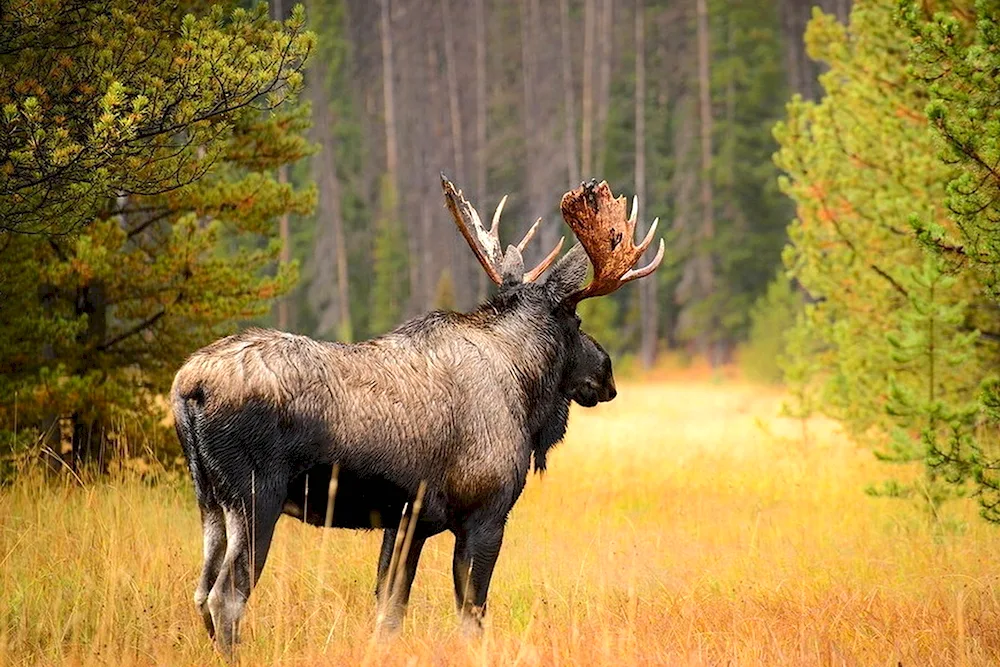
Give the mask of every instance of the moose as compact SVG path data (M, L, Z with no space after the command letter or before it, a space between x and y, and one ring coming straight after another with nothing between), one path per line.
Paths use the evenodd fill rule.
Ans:
M547 451L564 437L570 401L589 407L616 397L610 358L597 342L581 330L575 306L585 299L609 294L628 282L652 274L664 256L663 240L650 264L632 269L655 238L656 220L640 243L635 245L636 202L627 218L625 197L614 197L607 183L590 181L563 195L560 212L579 242L556 262L563 240L534 268L525 271L522 253L541 221L536 221L521 241L502 252L498 229L505 198L499 202L488 231L463 193L441 174L447 208L489 279L498 286L494 296L469 313L433 311L375 339L352 344L326 342L272 330L252 329L219 340L194 353L177 372L170 394L175 426L192 477L203 526L204 564L194 598L208 631L224 654L230 655L238 641L238 625L252 589L263 569L278 517L284 512L318 525L359 529L384 528L376 585L380 627L396 629L402 621L424 540L448 529L456 536L452 578L463 631L481 633L490 581L501 546L507 517L523 489L531 464L543 471ZM308 501L309 487L317 490L324 501ZM593 269L592 280L584 286L589 264Z

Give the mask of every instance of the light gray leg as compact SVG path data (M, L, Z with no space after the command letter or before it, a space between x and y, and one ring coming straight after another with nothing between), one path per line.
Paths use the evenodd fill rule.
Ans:
M202 508L201 512L203 532L203 549L204 561L199 583L194 594L194 601L201 615L210 637L214 638L215 630L207 604L209 594L219 575L225 555L227 542L224 512L221 507L216 506L212 508Z
M273 500L258 496L255 512L225 508L224 512L227 540L227 549L220 573L209 594L207 604L216 633L216 642L224 655L231 657L234 649L239 640L239 624L252 589L259 577L265 563L276 523L280 514L283 498Z

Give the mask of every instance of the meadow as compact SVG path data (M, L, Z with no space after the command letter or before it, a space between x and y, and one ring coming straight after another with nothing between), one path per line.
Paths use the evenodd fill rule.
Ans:
M434 538L425 547L403 633L387 644L372 641L375 610L373 588L380 534L316 529L283 517L263 577L249 604L239 661L245 664L555 665L566 664L768 665L980 665L1000 663L1000 627L996 556L1000 551L1000 530L979 520L971 503L947 506L947 527L934 527L916 502L867 497L863 487L896 472L850 444L830 422L815 420L805 425L779 416L781 393L733 380L714 382L674 378L665 382L621 383L616 401L591 410L574 408L566 441L552 453L545 477L533 476L511 516L491 590L487 629L482 641L466 641L460 636L451 593L450 534ZM73 480L54 483L30 476L0 491L0 664L224 664L214 652L191 601L200 565L200 526L192 491L186 479L150 481L133 473L81 485Z

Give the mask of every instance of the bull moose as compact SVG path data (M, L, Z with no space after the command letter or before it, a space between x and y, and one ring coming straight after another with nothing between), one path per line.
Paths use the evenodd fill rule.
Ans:
M193 480L204 531L204 564L194 598L210 635L224 653L231 654L248 597L264 566L277 520L284 511L311 523L350 528L385 528L376 584L380 624L393 629L401 623L424 540L447 529L456 535L452 579L463 629L480 632L490 580L501 545L507 516L523 489L533 457L536 469L544 469L546 451L564 437L570 400L589 407L616 396L609 357L599 344L581 330L575 306L584 299L610 294L625 283L651 274L663 260L663 240L654 259L642 269L632 269L655 237L655 219L643 241L635 246L636 204L627 218L625 197L614 198L607 183L587 182L563 196L560 211L579 242L556 262L563 240L535 267L526 271L521 253L539 225L537 221L520 242L501 253L498 228L505 197L497 207L489 231L460 191L442 175L446 204L462 234L498 292L470 313L431 312L375 339L353 344L325 342L277 331L254 329L221 339L194 353L176 374L170 395L176 428ZM325 502L305 500L310 485ZM583 287L590 259L594 278Z

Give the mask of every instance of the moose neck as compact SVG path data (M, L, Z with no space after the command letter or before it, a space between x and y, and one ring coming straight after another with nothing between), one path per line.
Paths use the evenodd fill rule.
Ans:
M567 400L561 395L560 390L569 352L565 334L543 291L535 285L524 285L504 289L470 315L483 318L482 323L499 338L504 341L504 346L509 352L511 369L519 382L524 398L525 415L529 432L534 436L553 419L561 416L564 426Z

